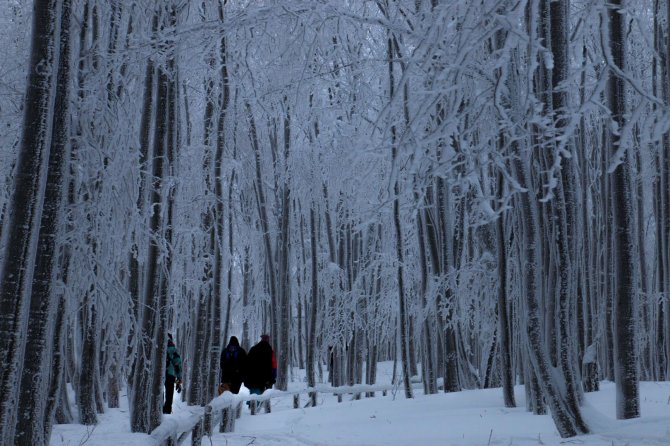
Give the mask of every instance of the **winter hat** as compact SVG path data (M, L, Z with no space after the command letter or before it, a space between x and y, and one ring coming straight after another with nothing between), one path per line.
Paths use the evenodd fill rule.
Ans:
M231 345L239 347L240 345L237 337L235 336L231 336L229 341L229 345Z
M262 334L261 336L261 340L267 342L269 342L270 338L271 337L267 334Z

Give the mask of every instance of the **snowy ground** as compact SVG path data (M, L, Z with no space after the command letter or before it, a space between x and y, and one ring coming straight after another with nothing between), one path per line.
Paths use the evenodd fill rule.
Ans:
M406 400L401 389L395 394L354 401L347 395L341 404L332 395L320 395L319 407L293 410L291 398L274 399L272 413L251 416L246 406L241 417L237 420L234 433L224 434L216 433L212 439L204 438L203 445L223 446L272 445L296 446L311 445L426 445L465 446L514 445L518 446L543 445L630 446L670 445L670 383L643 382L641 386L642 417L634 420L615 421L615 392L613 383L602 383L601 391L587 395L584 414L594 434L564 440L559 437L549 416L535 416L525 411L523 386L516 387L517 409L508 409L503 406L501 389L492 389L426 396L417 391L413 400ZM135 446L152 445L149 435L130 433L127 406L101 415L97 426L93 429L78 425L55 425L51 440L51 445ZM177 402L172 417L185 417L190 409L183 403Z

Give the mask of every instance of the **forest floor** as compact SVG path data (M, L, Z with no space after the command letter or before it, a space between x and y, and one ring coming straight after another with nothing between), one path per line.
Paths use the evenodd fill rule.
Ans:
M518 408L504 408L501 389L474 390L448 394L424 395L418 390L414 399L406 400L401 389L384 397L366 398L356 401L346 394L341 404L335 396L320 394L317 408L293 409L290 397L273 400L272 413L251 416L245 405L241 418L236 421L235 433L216 433L211 439L204 437L203 446L259 446L352 445L369 446L376 445L513 446L560 445L610 446L670 446L670 382L644 382L640 385L642 417L618 422L615 418L615 388L613 383L603 381L600 392L587 394L583 413L593 433L568 439L559 438L550 416L535 416L525 410L524 386L516 386L515 395ZM130 434L127 404L119 409L111 409L100 416L98 425L92 428L79 425L54 425L50 445L135 446L152 445L151 438L145 434ZM185 417L190 409L185 403L178 400L170 417ZM383 364L380 379L390 378L387 364ZM301 383L293 383L292 388L299 388Z

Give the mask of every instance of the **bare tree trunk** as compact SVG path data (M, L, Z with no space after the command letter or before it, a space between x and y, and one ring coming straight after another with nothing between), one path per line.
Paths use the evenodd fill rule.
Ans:
M444 293L444 298L449 309L445 317L443 348L444 348L444 392L454 392L460 390L458 371L458 362L455 327L455 313L453 309L456 297L449 286ZM454 267L453 260L453 227L450 219L449 192L443 178L437 177L436 182L436 213L439 230L441 234L439 255L440 267L439 271L443 274L448 273L449 269Z
M52 132L44 199L40 224L34 274L29 300L28 325L17 409L16 442L30 444L41 444L49 441L55 406L54 401L58 392L62 370L61 351L55 352L54 348L61 345L55 341L56 336L61 337L64 311L63 297L53 289L56 279L57 242L65 195L64 179L66 170L69 129L70 36L69 29L71 10L70 0L63 0L60 13L61 17L57 76Z
M621 160L612 173L612 189L614 224L613 234L615 245L615 309L614 370L617 390L616 395L617 419L635 418L640 416L637 339L637 296L635 279L636 269L634 265L634 241L632 230L634 222L630 203L631 197L629 150L620 146L623 140L621 133L625 126L625 114L626 108L624 79L617 73L610 73L608 97L613 120L617 123L618 131L611 134L610 141L610 152L613 158L621 155ZM611 61L616 69L624 71L625 39L624 11L621 0L612 0L608 13Z
M522 205L524 244L525 256L524 294L527 316L526 322L527 340L529 347L530 362L532 366L532 371L536 376L545 399L550 408L551 414L561 437L565 438L588 432L585 427L577 424L575 415L570 412L560 394L560 385L555 381L542 337L540 320L538 294L539 294L536 267L539 255L535 251L537 232L537 216L534 212L527 193L521 199ZM516 162L516 172L521 184L526 184L526 171L520 162Z
M315 205L313 202L310 207L310 234L311 268L311 298L309 318L309 332L307 340L307 358L306 363L307 383L308 387L314 387L316 383L314 365L315 367L317 341L316 336L317 326L319 282L318 281L318 234L315 215ZM316 392L311 392L310 395L312 408L316 406Z
M206 348L208 347L206 341L207 321L209 317L210 297L204 290L200 290L197 306L195 329L191 334L193 353L188 384L187 403L190 405L202 405L206 404L205 396L205 379L208 368L208 357Z
M394 176L394 184L393 215L395 232L397 272L399 299L398 303L399 307L399 325L398 325L404 388L406 398L413 398L410 377L408 350L408 338L407 315L404 278L404 252L402 234L402 228L400 218L400 186L398 177L400 168L397 159L397 130L394 123L391 127L391 152L392 174ZM395 93L394 54L394 50L392 37L388 36L388 43L389 90L389 98L393 100Z
M613 318L613 297L614 293L613 286L613 257L612 214L613 203L610 182L606 173L608 166L607 150L601 150L601 166L602 172L601 177L602 211L602 219L603 223L600 235L599 245L602 246L601 262L602 280L603 284L598 304L605 308L601 315L601 329L604 329L604 341L603 378L612 381L615 379L613 366L614 350L613 328L612 324ZM609 146L609 138L606 134L608 131L605 124L603 124L603 142Z
M635 198L636 208L634 217L637 224L636 227L635 237L637 241L638 249L637 257L640 267L639 273L640 281L640 296L644 296L644 303L640 302L640 306L638 314L640 316L639 325L640 332L647 333L651 333L652 329L649 323L649 309L654 306L649 296L645 235L646 234L644 213L645 209L642 164L639 133L639 127L636 125L635 160L635 177L633 181L632 192ZM640 344L642 349L639 353L641 370L641 378L648 380L655 380L659 379L655 376L652 359L654 355L652 352L655 348L654 343L648 341Z
M174 126L170 129L176 102L174 98L175 83L174 62L171 48L167 48L169 56L165 66L158 68L156 115L154 149L151 166L152 187L150 200L152 212L149 225L152 236L150 240L147 255L147 264L143 294L143 310L138 349L138 362L134 371L134 389L131 402L131 431L136 432L151 432L160 422L160 388L158 384L165 374L165 354L166 332L160 328L166 323L161 304L166 300L166 295L161 295L163 287L167 286L162 274L169 274L169 255L161 256L161 245L165 235L163 217L164 197L169 195L165 181L169 171L169 162ZM166 23L166 27L174 27L176 20L176 13L171 7L167 17L161 17ZM169 219L169 208L164 210Z
M0 444L14 444L15 423L18 412L21 408L16 406L22 389L16 385L22 374L30 300L34 275L38 241L45 197L44 187L48 182L53 119L57 72L59 64L60 21L58 15L63 1L51 0L35 0L34 6L30 61L27 88L25 97L21 144L15 169L14 186L3 222L4 229L0 243L4 251L0 274L0 354L4 365L0 371L0 391L3 396L0 406ZM38 424L37 439L45 435L42 417ZM40 292L51 293L48 286ZM60 168L59 164L52 168Z
M65 363L65 339L66 317L65 313L66 309L66 297L62 294L58 296L58 308L56 312L53 353L53 366L49 384L48 395L45 412L45 438L50 438L51 434L51 427L55 419L58 424L71 423L72 417L66 415L66 410L69 410L69 403L66 398L63 401L63 396L66 396L66 385L64 365ZM61 414L60 420L57 413L60 408Z
M500 369L502 384L504 403L506 407L516 407L514 395L514 388L513 373L511 361L510 336L510 325L507 310L507 245L505 235L504 220L504 216L500 215L496 222L496 232L498 263L498 276L499 280L498 289L498 301L497 305L498 319L498 328ZM503 181L502 174L498 173L498 193L502 194Z
M297 355L297 364L300 369L306 369L305 358L305 349L304 342L308 340L307 315L305 314L307 310L306 296L303 291L307 282L307 252L305 240L305 236L306 232L304 215L302 213L302 207L298 201L297 208L296 218L300 220L299 228L300 238L300 264L296 276L296 283L298 291L297 312L297 332L295 335L295 346L293 350Z
M542 253L538 251L543 246L540 242L541 231L539 210L535 201L535 195L530 178L530 154L524 140L517 138L512 145L512 151L514 158L512 166L518 182L526 191L519 194L519 213L522 255L520 261L520 268L522 272L522 290L525 307L525 341L527 344L531 368L540 387L544 398L549 407L553 419L559 433L564 438L588 432L588 428L583 423L579 414L574 412L565 401L561 392L566 383L561 381L561 375L555 373L551 365L551 360L542 331L542 323L541 305L544 292L538 269L542 264ZM519 80L516 76L516 68L519 63L519 56L515 51L510 69L511 111L515 119L521 119L523 111L519 107ZM513 139L519 135L512 135Z
M660 188L658 196L659 204L659 219L657 223L659 230L660 240L657 240L657 245L660 249L658 255L659 269L658 273L659 291L664 296L662 314L659 318L662 322L660 335L663 342L658 344L664 347L661 353L664 367L664 379L670 380L670 292L670 233L670 136L667 132L663 135L659 150L658 159L660 183ZM659 25L655 26L655 35L658 34L655 49L660 53L661 73L661 86L662 96L666 104L670 99L670 39L667 28L667 22L670 12L670 6L666 1L666 26ZM655 20L659 12L660 3L655 5Z
M576 230L575 194L574 190L575 182L573 156L561 162L560 181L556 188L555 198L552 202L558 218L556 222L557 234L560 290L558 298L559 362L566 381L566 401L577 418L577 423L585 426L579 408L579 402L583 393L579 384L579 370L575 366L578 353L576 348L578 344L574 342L574 334L577 327L577 290L576 285L578 277L575 271L574 263L577 255L576 249L580 234ZM551 82L552 102L550 110L555 114L555 126L558 131L565 132L569 121L567 114L568 98L566 91L561 89L568 80L569 59L568 48L569 19L568 14L569 0L560 0L549 3L551 46L555 61L551 73ZM574 141L571 135L566 135L566 151L572 155L574 151Z
M149 57L145 71L142 113L140 121L139 148L139 185L136 206L136 210L142 222L146 222L145 212L147 197L147 165L150 155L150 149L152 140L151 134L155 113L154 95L156 88L156 74L153 60ZM133 392L135 371L138 355L136 348L139 344L136 333L139 329L139 323L143 315L143 307L141 303L141 292L143 281L144 264L140 264L141 251L146 247L138 232L133 232L133 241L131 251L129 255L129 273L128 286L131 302L131 319L126 356L133 359L127 378L130 396ZM154 33L158 30L158 15L153 15L152 26Z
M204 152L203 168L207 196L214 195L214 199L206 200L203 204L205 208L201 218L201 225L204 237L208 260L204 263L203 285L198 306L198 336L193 339L194 348L202 350L195 352L189 390L189 404L205 404L213 397L218 368L219 356L213 352L220 349L220 338L222 286L221 282L222 254L224 236L223 231L223 196L217 185L222 179L216 177L216 152L223 149L223 133L215 132L217 123L216 114L217 104L213 74L216 69L216 58L214 50L209 50L207 60L209 71L205 80L205 103L203 136ZM201 18L204 23L211 18L207 14L206 3L202 1ZM219 112L218 125L223 125L222 108ZM224 105L220 101L218 106Z
M581 225L583 229L582 242L580 283L582 298L582 332L584 337L583 342L584 349L580 358L582 365L582 384L585 392L590 392L598 390L597 361L597 354L593 335L595 320L592 308L595 297L595 286L594 267L595 249L593 249L594 233L591 227L592 219L588 210L588 199L590 194L589 175L586 170L587 160L586 152L587 148L586 121L583 116L580 118L579 137L576 148L577 162L581 169L580 183L581 195L579 205L581 209ZM582 56L582 73L580 79L580 105L585 101L587 50L583 45Z
M255 156L255 167L256 172L255 187L260 223L263 237L268 276L269 289L271 297L271 313L272 333L279 333L277 313L279 306L279 300L277 292L277 288L276 271L273 262L274 254L269 226L267 205L266 200L261 165L262 158L254 116L248 101L245 105L250 128L250 137Z
M157 335L158 313L159 309L156 294L160 281L160 269L158 263L161 222L161 212L162 202L161 197L162 183L165 173L165 134L167 126L165 112L167 107L168 81L166 75L159 68L158 75L157 110L155 130L154 147L151 175L153 182L151 190L151 205L153 209L150 221L150 229L154 235L149 243L147 258L147 265L142 302L143 309L139 331L137 356L138 361L135 367L134 386L131 404L131 431L136 432L150 432L152 428L150 418L155 398L151 393L150 386L154 372L160 373L164 366L164 359L155 357ZM157 371L154 364L157 360L160 365Z
M284 165L283 180L280 193L281 207L281 218L279 224L280 232L278 260L278 290L280 294L279 322L278 331L279 336L278 343L278 366L277 389L286 390L288 385L288 375L290 356L291 296L290 251L290 241L291 233L290 229L291 199L291 193L289 171L289 152L291 144L291 119L289 106L285 96L284 101L286 109L283 124L283 131L284 151L283 155Z
M250 260L249 248L247 245L244 249L244 253L242 271L243 280L242 293L242 299L243 308L247 308L249 304L249 293L251 282L251 278L252 274ZM249 334L249 323L246 317L243 322L242 341L242 346L248 347L250 345Z
M79 323L81 327L82 339L80 366L78 378L76 397L79 414L79 423L86 425L92 425L97 424L97 418L95 404L95 371L97 367L97 349L96 349L98 330L98 318L96 304L92 295L93 291L89 290L86 294L80 313L80 319Z
M428 263L426 253L423 216L425 211L420 210L417 214L417 231L421 277L420 289L421 299L421 306L424 311L425 317L422 323L422 334L421 338L422 350L422 369L424 388L424 394L433 394L437 393L437 384L435 372L433 348L433 342L431 330L431 312L427 309L428 304L426 299L428 276ZM418 194L414 197L419 199Z
M64 370L60 377L60 381L58 393L56 397L55 420L57 424L70 424L75 420L69 402L67 392L67 375ZM62 355L66 356L65 351Z

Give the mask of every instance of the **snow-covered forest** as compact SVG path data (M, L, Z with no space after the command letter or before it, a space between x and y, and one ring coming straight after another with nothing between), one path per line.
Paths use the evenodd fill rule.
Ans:
M285 390L303 368L306 388L328 381L334 386L376 383L377 362L393 361L393 377L407 398L413 398L412 380L418 375L424 394L499 387L506 407L516 407L513 385L525 384L527 411L550 414L561 438L589 433L581 402L605 380L616 382L616 418L640 417L639 382L670 380L670 3L666 0L23 0L1 0L0 13L0 444L48 444L54 422L95 425L104 411L119 406L120 395L127 395L131 432L150 432L160 424L167 335L172 332L184 362L185 403L201 407L216 397L222 344L234 334L246 349L269 332L278 362L277 389ZM73 388L76 405L66 396Z

